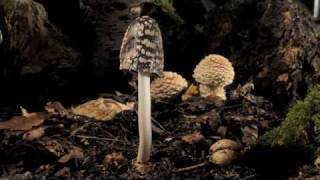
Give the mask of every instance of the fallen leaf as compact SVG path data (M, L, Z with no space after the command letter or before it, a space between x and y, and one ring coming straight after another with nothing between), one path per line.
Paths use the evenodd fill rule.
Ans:
M70 168L69 167L65 167L61 169L54 174L54 176L59 177L70 177L71 175Z
M127 160L123 155L121 152L116 152L106 155L103 161L103 165L106 167L114 166L116 167L120 166L126 162Z
M100 98L98 99L89 101L74 108L72 108L72 112L77 115L83 116L95 119L99 121L108 121L112 120L115 116L117 114L125 110L131 110L133 106L123 104L121 103L111 99Z
M199 93L198 91L198 87L196 85L192 84L191 84L186 91L182 96L181 99L182 97L182 101L186 101L192 97L198 94Z
M199 132L195 132L195 133L187 135L181 137L181 140L189 144L192 144L200 141L204 139L204 136Z
M34 127L39 126L48 118L48 114L44 112L30 113L28 113L25 109L21 108L22 112L22 116L16 116L7 121L1 122L0 123L0 129L6 129L15 131L19 130L23 131L27 130L31 130Z
M67 148L66 145L62 144L58 141L53 139L44 139L43 142L40 142L45 148L46 149L53 154L58 157L60 157L65 154L66 150L65 149Z
M287 82L289 78L289 77L288 73L286 73L279 75L277 78L277 82Z
M74 146L73 146L69 153L62 156L58 161L60 163L66 163L73 159L82 159L84 156L82 149L78 147Z
M241 127L242 134L243 132L242 142L243 142L248 145L250 145L255 144L258 138L258 127L255 125L249 125L251 126L246 126L242 128Z
M23 135L23 139L28 141L32 141L40 138L44 135L45 131L45 128L44 127L41 127L34 129L27 132Z
M69 113L70 112L66 109L64 107L60 102L54 101L56 102L48 102L45 107L45 110L49 113L62 116L63 117L68 115Z

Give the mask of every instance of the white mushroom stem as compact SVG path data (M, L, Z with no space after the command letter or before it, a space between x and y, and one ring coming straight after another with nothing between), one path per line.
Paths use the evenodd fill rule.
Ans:
M320 0L314 0L314 13L313 14L315 18L319 17L320 2Z
M150 74L148 73L138 72L138 113L139 135L139 146L137 158L137 162L140 163L145 163L149 161L152 145L152 134L151 113L151 103L150 82Z

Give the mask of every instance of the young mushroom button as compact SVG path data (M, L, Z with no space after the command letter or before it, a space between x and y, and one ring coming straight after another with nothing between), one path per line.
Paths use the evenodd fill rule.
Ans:
M146 164L149 160L151 151L152 141L151 114L151 105L150 82L150 78L151 74L162 75L163 71L164 61L163 49L161 33L158 25L155 20L147 16L143 16L135 19L129 26L124 36L120 52L120 69L125 69L131 71L138 71L138 111L139 133L139 147L136 162L142 164Z
M234 78L235 73L232 64L229 60L224 57L220 55L213 54L207 56L202 60L200 62L196 67L193 74L194 79L199 83L199 87L200 95L203 97L217 97L221 99L222 100L226 100L225 90L224 87L232 83Z

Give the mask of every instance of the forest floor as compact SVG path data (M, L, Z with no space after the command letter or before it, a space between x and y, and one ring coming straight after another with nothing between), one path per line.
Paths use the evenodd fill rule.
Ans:
M286 149L261 149L255 145L259 136L276 125L284 118L283 113L274 111L271 103L263 98L251 95L231 100L226 104L218 106L202 98L194 97L187 101L175 100L175 102L156 102L153 106L153 148L150 163L150 170L145 174L141 174L134 169L132 163L136 156L138 144L137 113L132 110L124 111L116 115L112 121L102 122L72 114L58 102L48 103L44 112L38 112L33 120L37 117L42 120L38 123L33 125L32 130L26 126L32 122L24 121L24 125L13 124L6 130L0 130L1 141L0 146L1 176L6 179L58 179L63 178L86 179L138 179L142 178L151 179L205 179L209 178L216 179L265 179L274 178L285 179L292 177L291 179L318 179L320 174L314 165L309 163L304 153L298 150ZM210 146L219 139L225 138L233 140L242 144L243 148L239 151L239 155L231 165L225 166L216 165L210 162ZM103 95L107 98L112 98L124 103L130 101L134 101L134 96L120 94L114 95ZM3 109L7 114L1 113L1 121L10 119L13 111L9 109ZM18 111L16 115L19 123Z

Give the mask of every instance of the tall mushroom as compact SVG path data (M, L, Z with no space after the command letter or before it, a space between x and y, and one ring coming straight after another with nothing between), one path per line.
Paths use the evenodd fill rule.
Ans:
M135 19L129 26L124 36L120 52L120 70L138 71L138 111L139 133L139 147L136 162L143 164L148 162L150 157L152 142L151 110L150 78L151 74L162 75L164 63L163 65L164 58L161 32L157 22L153 19L147 16L143 16Z

